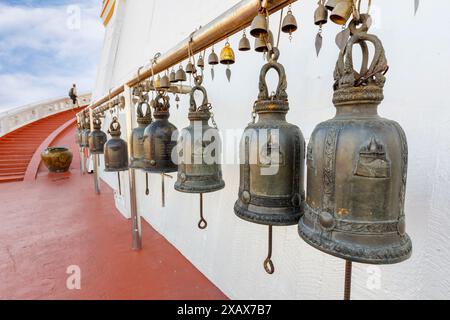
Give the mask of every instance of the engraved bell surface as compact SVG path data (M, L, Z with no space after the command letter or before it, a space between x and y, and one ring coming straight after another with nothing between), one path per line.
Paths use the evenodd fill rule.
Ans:
M101 130L101 123L100 119L96 117L95 119L94 117L93 124L94 130L90 133L89 138L89 149L92 154L103 154L104 152L104 146L107 141L107 134L102 131Z
M127 142L120 138L121 134L121 128L119 123L117 117L114 117L112 122L110 126L109 133L111 135L111 139L109 139L105 145L104 155L105 167L105 172L118 172L128 170L128 149Z
M335 72L335 80L333 101L337 111L334 118L318 125L312 134L307 153L307 197L304 215L299 222L299 234L307 243L329 254L351 261L373 264L391 264L400 262L409 258L412 251L411 240L405 232L405 215L404 211L408 156L408 148L405 133L397 122L382 118L377 114L377 107L382 102L385 77L388 67L382 43L376 36L367 34L367 15L361 15L364 23L360 29L356 29L356 24L353 20L350 25L352 36L345 49L340 53ZM361 71L357 72L353 68L352 51L355 44L360 46L363 54ZM375 48L373 63L369 66L368 42L373 44Z
M269 62L263 66L260 75L259 96L254 106L254 110L258 117L258 121L250 124L245 130L241 142L240 159L240 178L239 197L234 206L235 215L243 219L255 223L272 226L292 225L296 224L303 213L304 191L303 181L304 173L305 144L303 136L299 128L286 122L286 115L289 109L288 97L286 92L287 84L284 67L277 62L279 52L277 48L273 48L268 57ZM278 72L279 82L275 95L269 97L265 76L270 69L274 69Z
M151 111L150 105L145 101L140 101L137 108L137 119L138 127L134 128L132 132L131 142L131 151L130 168L137 169L143 169L144 165L144 133L147 126L151 124L152 120ZM145 111L142 109L145 108Z
M177 172L178 168L176 158L172 160L173 150L176 146L178 137L177 134L177 128L168 121L170 115L169 111L170 105L168 96L161 93L155 98L154 109L154 121L144 130L144 171L151 173L166 173Z

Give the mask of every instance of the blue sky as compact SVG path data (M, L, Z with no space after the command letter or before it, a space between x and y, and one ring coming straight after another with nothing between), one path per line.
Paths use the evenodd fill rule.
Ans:
M67 95L68 90L72 83L77 83L80 92L91 91L95 81L96 73L96 67L99 61L103 40L104 29L99 16L101 8L101 0L26 0L22 1L14 0L0 0L0 111L26 104Z

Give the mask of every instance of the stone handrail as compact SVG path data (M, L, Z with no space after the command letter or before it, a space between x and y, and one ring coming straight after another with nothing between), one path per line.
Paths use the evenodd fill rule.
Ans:
M0 137L28 124L46 117L65 111L72 109L74 107L71 99L64 97L65 98L60 98L27 105L9 110L0 113ZM91 102L91 93L79 94L78 101L79 106L89 105Z

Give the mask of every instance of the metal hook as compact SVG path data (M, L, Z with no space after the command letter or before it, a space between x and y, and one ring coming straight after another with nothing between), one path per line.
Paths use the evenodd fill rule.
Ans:
M203 213L203 193L200 193L200 217L201 219L198 224L199 229L203 230L207 228L207 222L204 218Z
M267 273L271 275L272 274L276 271L275 270L274 265L271 259L272 257L272 225L269 226L268 237L268 255L264 262L264 268Z

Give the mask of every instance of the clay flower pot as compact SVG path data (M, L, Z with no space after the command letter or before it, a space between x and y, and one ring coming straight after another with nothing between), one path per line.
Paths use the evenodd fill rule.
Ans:
M73 157L73 153L66 148L60 147L51 147L44 150L41 154L41 158L43 162L50 172L55 172L57 173L66 172L69 170Z

